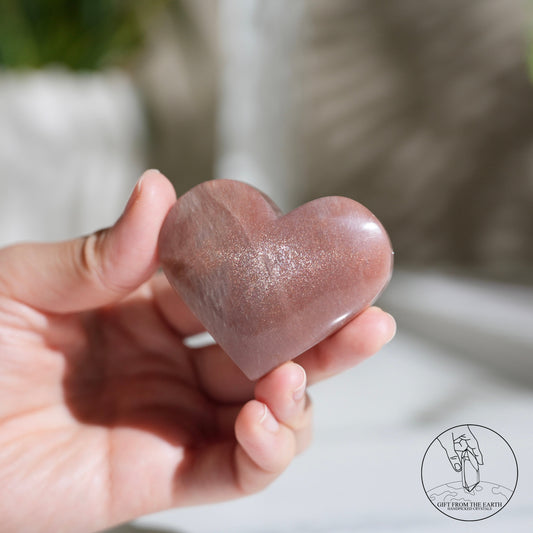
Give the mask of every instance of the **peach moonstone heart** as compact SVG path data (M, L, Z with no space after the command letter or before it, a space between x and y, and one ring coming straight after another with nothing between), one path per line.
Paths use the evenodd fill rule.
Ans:
M374 215L361 204L345 197L325 197L307 203L284 216L272 201L258 190L244 183L230 180L212 180L198 185L177 200L166 218L159 237L160 260L169 282L224 350L251 380L257 379L278 365L297 356L336 331L375 300L389 281L392 270L392 249L386 232Z

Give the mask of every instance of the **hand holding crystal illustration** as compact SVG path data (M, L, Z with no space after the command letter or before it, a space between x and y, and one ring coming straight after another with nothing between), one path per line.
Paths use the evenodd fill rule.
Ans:
M458 472L461 472L461 480L463 488L470 492L480 483L480 470L479 466L484 464L483 457L477 440L469 426L458 426L440 436L439 441L447 456L453 469Z
M386 232L376 217L361 204L345 197L329 197L317 199L283 215L272 200L258 190L244 183L230 180L213 180L198 185L179 198L167 216L159 237L159 254L163 269L170 283L219 344L251 381L257 379L280 364L297 356L333 333L374 302L390 280L393 262L392 248Z

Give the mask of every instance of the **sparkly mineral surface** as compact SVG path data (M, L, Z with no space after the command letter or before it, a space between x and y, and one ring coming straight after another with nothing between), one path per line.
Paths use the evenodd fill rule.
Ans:
M245 183L229 180L211 180L198 185L177 200L166 218L159 237L159 254L163 269L170 283L219 344L250 380L257 379L278 365L299 355L339 329L376 299L390 280L393 261L391 245L386 232L375 216L361 204L345 197L325 197L310 202L284 215L266 195Z

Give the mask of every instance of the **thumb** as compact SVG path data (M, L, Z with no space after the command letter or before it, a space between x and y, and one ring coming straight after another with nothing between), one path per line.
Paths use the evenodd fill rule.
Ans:
M458 472L461 470L461 463L454 447L453 437L446 439L439 439L439 442L444 450L453 469Z
M57 243L27 243L15 245L0 250L0 293L43 311L56 312L74 312L108 304L123 297L151 277L157 268L157 242L160 229L165 217L176 198L173 187L167 179L156 170L146 171L134 188L125 210L114 226L81 238Z

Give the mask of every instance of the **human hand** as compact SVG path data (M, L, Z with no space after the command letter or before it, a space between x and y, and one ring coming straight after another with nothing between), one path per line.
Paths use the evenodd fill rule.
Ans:
M439 442L444 450L453 469L458 472L462 470L460 457L461 453L468 449L475 457L479 465L483 465L483 457L476 438L468 425L463 425L452 428L442 434L438 438Z
M261 490L275 479L311 441L311 405L305 393L306 386L350 367L374 353L395 334L394 320L378 308L370 308L322 343L251 384L217 345L191 350L182 340L204 329L157 270L157 236L166 214L176 198L171 184L159 172L147 171L135 189L122 216L112 228L66 243L17 245L0 250L0 515L3 532L87 533L166 508L232 499Z

